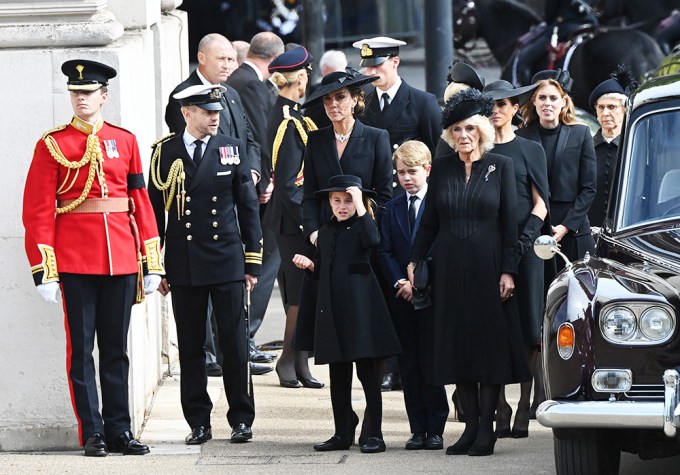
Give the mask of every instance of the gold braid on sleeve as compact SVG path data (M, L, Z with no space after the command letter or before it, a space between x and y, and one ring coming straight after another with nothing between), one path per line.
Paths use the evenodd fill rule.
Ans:
M174 195L177 202L178 221L184 214L184 205L186 192L184 187L185 175L182 159L178 157L172 164L168 173L167 180L163 181L161 171L159 158L161 154L162 143L166 140L163 139L156 143L151 161L151 179L153 184L158 190L163 191L165 210L169 211L172 205L172 199Z
M307 117L303 117L304 124L298 119L290 115L290 109L288 105L284 105L283 108L283 115L284 119L278 127L276 136L273 145L272 164L272 168L275 169L276 164L280 147L284 137L287 126L289 121L292 121L296 128L305 146L307 144L308 136L308 131L312 131L317 130L317 127L313 121L313 120ZM299 187L303 185L304 181L304 161L296 177L295 184Z
M75 182L79 169L89 163L89 168L87 180L80 196L66 206L56 208L56 214L63 214L72 211L84 201L90 192L98 168L103 160L101 149L97 135L92 134L87 137L86 150L81 160L74 162L68 160L61 151L55 139L50 134L44 137L45 144L52 157L61 165L68 169L66 177L59 189L58 194L62 194L70 190ZM76 174L69 185L65 187L66 181L68 180L71 170L77 170Z

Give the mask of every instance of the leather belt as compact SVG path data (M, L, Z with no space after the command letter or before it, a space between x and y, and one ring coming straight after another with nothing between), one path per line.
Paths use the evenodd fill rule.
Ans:
M129 212L129 198L87 198L78 206L69 213L106 213ZM61 208L70 204L76 200L64 200L62 201L58 201L57 206Z

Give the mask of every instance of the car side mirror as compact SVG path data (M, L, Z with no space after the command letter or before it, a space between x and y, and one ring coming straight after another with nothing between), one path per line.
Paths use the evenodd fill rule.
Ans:
M571 267L571 263L567 257L559 250L559 246L556 240L552 236L546 235L541 235L534 241L534 251L538 257L544 260L548 260L554 257L555 254L560 255L564 260L567 269Z

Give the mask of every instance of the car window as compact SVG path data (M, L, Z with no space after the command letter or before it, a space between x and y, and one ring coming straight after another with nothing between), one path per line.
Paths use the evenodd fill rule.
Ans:
M680 218L680 140L680 110L665 110L640 117L632 127L633 134L628 146L628 161L624 170L624 189L619 216L621 228L626 228L650 222Z

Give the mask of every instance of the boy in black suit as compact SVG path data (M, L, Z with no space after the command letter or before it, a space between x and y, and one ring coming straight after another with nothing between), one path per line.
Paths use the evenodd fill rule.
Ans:
M444 387L428 384L425 380L423 369L426 365L424 358L427 342L426 322L428 310L415 310L413 304L413 290L405 275L412 245L426 201L427 181L431 166L431 155L427 146L419 141L410 140L401 145L395 152L393 158L400 184L406 192L388 202L382 215L381 226L382 237L378 250L378 259L384 278L396 291L387 303L404 352L397 355L406 408L412 435L404 447L408 450L430 449L435 450L443 448L443 432L449 409Z

